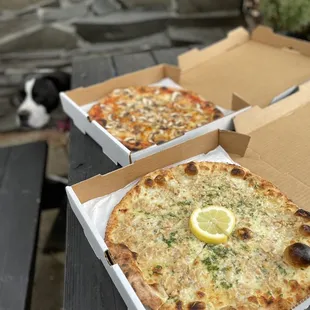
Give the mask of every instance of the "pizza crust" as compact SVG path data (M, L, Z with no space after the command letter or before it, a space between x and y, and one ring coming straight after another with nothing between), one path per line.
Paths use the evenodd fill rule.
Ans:
M127 246L123 244L119 244L107 243L109 247L109 250L113 257L117 262L135 291L136 291L140 299L143 304L151 309L159 309L161 305L165 303L168 297L164 290L157 285L156 284L152 285L147 284L143 278L141 272L137 266L136 261L137 254L131 251Z

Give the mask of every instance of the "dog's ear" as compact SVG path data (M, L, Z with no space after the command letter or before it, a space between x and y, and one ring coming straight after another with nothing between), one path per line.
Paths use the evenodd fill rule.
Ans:
M59 92L69 90L71 86L71 75L65 72L59 71L55 72L54 72L44 75L43 78L46 79L50 80L55 86L55 87L58 91Z

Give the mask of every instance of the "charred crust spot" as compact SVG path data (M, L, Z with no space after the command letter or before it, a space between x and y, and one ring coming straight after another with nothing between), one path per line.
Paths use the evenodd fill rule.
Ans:
M137 260L138 256L139 255L135 252L132 252L132 255L135 260Z
M136 193L138 193L139 194L141 190L140 186L137 185L135 188Z
M161 140L155 143L158 145L160 145L166 142L167 141Z
M125 272L125 276L128 278L130 274L129 272Z
M177 301L176 304L176 310L182 310L183 309L183 305L182 301Z
M152 269L153 274L156 274L161 275L162 273L161 274L163 267L159 265L158 265L156 266Z
M156 290L158 290L158 284L156 283L151 284L149 285L154 288Z
M267 296L269 297L264 296L261 296L257 299L259 300L259 304L266 307L272 304L274 301L275 300L273 296Z
M197 291L196 294L198 298L203 298L205 295L205 293L201 291Z
M256 296L250 296L249 298L248 296L248 301L252 303L258 304L258 301Z
M129 209L119 209L119 212L126 213L128 210Z
M144 183L147 187L152 187L154 183L152 179L151 178L147 178Z
M252 238L253 238L253 233L249 228L243 227L244 228L240 228L236 230L236 234L238 238L239 237L242 240L246 241Z
M194 301L196 302L192 302L188 304L188 310L205 310L206 308L206 304L204 302L198 301Z
M304 236L310 236L310 226L308 225L301 225L299 229L299 232Z
M107 124L107 120L105 119L101 119L100 122L103 127L105 127Z
M297 291L300 286L298 282L295 280L289 280L289 284L292 290L293 291Z
M189 162L185 168L185 172L187 175L191 175L192 176L197 174L198 172L198 170L194 162L190 162L190 164Z
M214 109L213 120L215 120L221 118L223 115L221 111L217 109Z
M203 105L205 108L209 108L213 107L213 103L209 102L210 101L205 101L204 103L203 101Z
M302 209L298 209L295 213L295 215L306 219L306 220L310 220L310 212L307 211Z
M160 87L160 89L164 91L168 90L168 88L164 86Z
M164 176L162 175L157 175L155 178L155 183L159 185L164 185L166 181Z
M234 168L231 170L231 174L232 176L241 177L245 176L245 171L239 168Z

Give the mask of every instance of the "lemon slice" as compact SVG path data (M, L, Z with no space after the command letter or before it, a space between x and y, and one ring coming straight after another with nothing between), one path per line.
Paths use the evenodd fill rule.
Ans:
M199 208L193 211L190 218L189 225L191 232L200 240L207 243L211 243L216 244L223 243L227 242L228 237L232 232L234 228L235 224L235 216L231 211L226 208L218 206L211 206L201 209Z

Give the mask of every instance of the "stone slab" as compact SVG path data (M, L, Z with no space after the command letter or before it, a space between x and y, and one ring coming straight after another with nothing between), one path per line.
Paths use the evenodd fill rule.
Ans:
M209 12L223 10L239 10L241 13L242 7L242 0L177 0L177 11L180 13L189 14L187 13L198 12Z
M118 1L114 0L93 0L92 7L91 5L92 12L96 15L106 15L110 13L121 9L121 6Z
M5 37L0 40L0 51L6 53L6 52L29 51L39 49L51 49L60 48L71 49L77 47L77 40L76 36L72 33L67 32L52 26L45 26L41 25L39 26L35 26L15 33L10 36Z
M73 24L76 28L77 33L85 40L92 43L130 39L132 38L141 37L158 32L164 31L166 28L169 16L168 12L130 12L125 11L121 12L117 12L106 16L94 18L84 18L74 21Z
M208 45L220 40L225 37L228 29L217 27L206 28L196 27L180 27L170 26L168 29L168 34L170 38L174 43L178 44L182 43L185 44L189 44L200 43Z
M133 52L144 51L149 50L153 48L162 48L171 46L171 42L166 33L162 32L143 37L130 40L125 40L116 42L102 43L85 47L72 51L72 56L81 56L91 54L103 54L107 55L114 54L124 54Z
M170 10L172 6L172 0L151 0L153 1L147 0L121 0L121 2L125 7L130 9L135 8L141 8L155 10L160 10L165 9Z
M84 16L88 13L90 5L90 1L86 3L81 3L67 7L63 8L38 8L37 13L38 19L42 21L43 22L47 22L64 20L71 19L76 17L80 17Z

